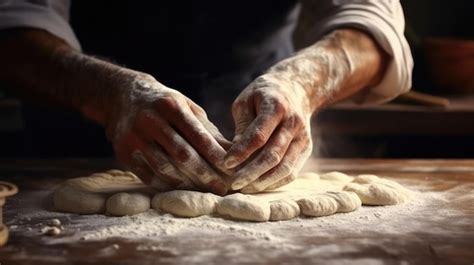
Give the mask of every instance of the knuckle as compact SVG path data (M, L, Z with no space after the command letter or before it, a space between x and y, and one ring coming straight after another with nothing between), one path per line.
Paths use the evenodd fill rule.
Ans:
M257 146L259 147L264 145L265 144L267 140L267 136L266 136L265 132L260 129L256 129L253 134L253 143Z
M172 109L176 109L178 106L179 105L176 99L173 95L165 95L160 97L155 100L155 105L160 109L168 110Z
M272 100L272 103L274 107L275 112L278 113L286 113L288 110L288 103L283 97L279 96L275 96Z
M184 164L189 163L189 162L192 158L192 153L188 148L177 145L176 146L175 150L176 156L176 160L179 162Z

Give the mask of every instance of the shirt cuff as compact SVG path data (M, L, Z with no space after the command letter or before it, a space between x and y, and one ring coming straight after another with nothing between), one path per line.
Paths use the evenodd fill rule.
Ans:
M385 71L384 77L379 84L371 88L364 94L353 99L360 104L378 104L389 101L402 94L410 90L412 84L411 81L413 65L413 61L410 48L403 34L403 29L404 25L403 14L397 26L395 22L387 20L379 14L380 12L373 11L368 8L365 10L350 9L340 11L324 21L319 29L326 33L335 29L347 27L360 29L372 35L378 44L392 57Z
M81 50L81 46L68 22L64 18L47 7L29 3L18 3L20 4L0 5L0 30L12 28L20 28L24 27L42 29L62 39L75 49Z

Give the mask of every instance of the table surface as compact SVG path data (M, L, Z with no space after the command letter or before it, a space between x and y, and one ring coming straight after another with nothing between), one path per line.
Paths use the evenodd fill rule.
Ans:
M305 218L284 222L246 223L208 217L195 220L176 218L169 216L159 219L171 223L179 223L184 230L195 225L202 227L202 231L185 233L160 230L147 238L139 238L126 234L97 240L73 240L75 234L99 230L105 228L92 225L94 220L103 220L103 226L112 227L122 220L134 221L129 217L81 216L51 212L47 193L66 178L79 176L116 166L112 160L71 159L67 160L20 161L0 160L0 179L16 183L21 192L8 200L4 210L4 221L11 227L9 244L0 249L0 264L147 264L170 263L200 263L213 264L252 263L275 264L279 263L320 264L474 264L474 160L352 160L311 159L305 169L320 172L337 170L350 174L372 173L393 178L416 192L414 202L398 206L376 207L363 207L357 212L311 219ZM41 235L37 226L54 217L62 220L65 234L54 238ZM213 233L203 231L218 229Z

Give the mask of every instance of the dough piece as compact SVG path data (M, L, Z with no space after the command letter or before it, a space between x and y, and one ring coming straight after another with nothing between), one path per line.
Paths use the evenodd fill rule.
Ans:
M101 173L95 173L89 176L75 178L67 180L66 183L71 186L82 190L94 192L119 192L125 189L129 190L136 188L143 188L144 186L138 177L133 174L132 172L116 170L111 170Z
M214 212L216 205L221 198L211 193L205 193L193 191L177 190L163 193L157 193L152 200L152 208L156 210L162 210L171 214L183 217L195 217L203 215L210 215Z
M53 203L55 208L60 211L72 213L83 214L97 214L105 212L105 202L107 198L107 195L99 193L94 193L86 191L83 191L69 185L64 185L54 191L53 198Z
M350 182L354 179L353 178L343 173L335 171L331 172L329 172L324 174L320 176L320 179L329 181L340 182Z
M332 197L338 204L337 214L338 213L343 212L351 212L361 207L362 203L359 197L355 193L351 192L346 192L340 191L342 192L327 192L326 195Z
M107 199L106 204L106 213L112 215L117 216L132 215L140 213L147 211L150 207L150 197L144 194L138 193L131 193L121 192L115 194Z
M320 177L317 173L313 172L305 172L300 174L299 173L298 178L303 178L310 179L314 181L318 181L320 178Z
M326 192L328 193L317 194L312 196L308 198L304 198L297 201L298 204L302 213L307 216L315 216L315 217L331 215L340 212L349 212L355 210L361 206L361 202L357 195L353 193L345 192Z
M252 221L268 221L270 217L270 204L266 201L259 198L255 196L249 195L245 195L240 193L236 193L231 195L225 196L217 205L216 212L222 216L229 216L235 219L241 220Z
M271 202L270 205L271 214L270 215L270 220L272 221L289 220L295 218L300 215L300 209L297 203L292 200L282 199L280 200Z
M411 196L411 192L399 184L397 182L385 179L382 179L374 175L358 175L352 182L347 184L343 189L346 191L350 191L354 192L358 195L364 205L394 205L403 203L409 200Z

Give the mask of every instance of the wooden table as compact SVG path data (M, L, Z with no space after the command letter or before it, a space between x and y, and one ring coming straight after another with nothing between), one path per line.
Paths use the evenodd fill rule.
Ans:
M392 208L364 207L360 211L368 213L350 221L357 213L312 219L302 218L296 221L275 223L237 223L238 226L266 230L286 241L263 241L250 237L216 233L212 236L199 234L176 236L159 235L148 239L110 238L104 240L52 243L51 239L36 232L37 224L51 218L44 209L51 207L44 192L53 188L65 178L78 176L116 166L112 160L100 160L77 159L52 161L0 161L0 179L16 183L20 188L20 193L7 201L4 211L4 219L11 228L10 242L0 250L0 264L139 264L182 263L231 264L245 262L269 264L286 263L313 264L474 264L474 201L470 187L474 187L474 160L310 160L305 169L324 171L337 170L353 174L372 173L395 178L405 185L419 191L418 199L423 201L425 196L442 196L439 204L419 204L414 208L399 206ZM64 237L74 234L72 227L80 226L84 229L97 229L86 224L94 218L74 215L63 215L61 219L67 232ZM145 240L160 247L153 249L136 250ZM35 210L47 213L31 218L22 218L22 213L34 214ZM454 198L468 195L467 199L456 203ZM397 225L387 230L379 228L393 223ZM421 212L410 213L411 208ZM344 223L336 226L335 221ZM369 226L377 220L377 225ZM34 231L26 231L29 226ZM401 230L410 232L400 234Z

